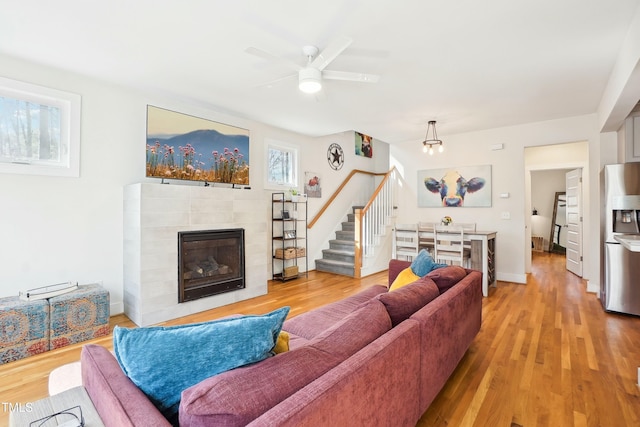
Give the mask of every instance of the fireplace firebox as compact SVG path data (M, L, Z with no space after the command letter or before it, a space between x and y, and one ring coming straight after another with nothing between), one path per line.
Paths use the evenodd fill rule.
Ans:
M179 302L186 302L213 295L245 288L244 233L244 229L226 229L222 230L214 230L178 232L178 268Z

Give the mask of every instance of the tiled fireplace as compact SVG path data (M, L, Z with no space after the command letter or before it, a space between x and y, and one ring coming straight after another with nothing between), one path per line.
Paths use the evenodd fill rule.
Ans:
M268 231L265 209L255 209L266 204L261 192L252 190L143 183L129 185L124 188L124 300L125 314L138 325L145 326L266 294L268 277ZM190 301L180 302L178 264L178 234L202 230L212 231L242 228L244 235L244 288L237 287L231 292L217 293Z

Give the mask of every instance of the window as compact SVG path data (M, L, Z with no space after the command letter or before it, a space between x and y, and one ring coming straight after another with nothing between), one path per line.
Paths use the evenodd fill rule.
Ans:
M266 187L272 189L283 189L298 186L298 156L297 149L282 143L268 142L267 147L267 161L266 170L267 180Z
M78 95L0 77L0 172L42 175L71 176L79 177L80 98Z

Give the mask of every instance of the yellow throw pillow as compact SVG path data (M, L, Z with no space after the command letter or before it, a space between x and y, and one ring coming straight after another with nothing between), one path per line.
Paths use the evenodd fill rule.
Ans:
M281 331L278 336L276 344L273 350L274 353L277 354L289 351L289 338L290 338L289 334L285 331Z
M421 278L415 274L409 266L399 273L391 285L388 291L392 291L398 289L415 281Z

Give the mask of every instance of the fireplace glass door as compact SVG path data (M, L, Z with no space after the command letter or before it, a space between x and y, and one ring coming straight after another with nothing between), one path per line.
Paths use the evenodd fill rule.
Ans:
M182 232L178 233L178 261L179 303L244 288L245 284L244 272L245 268L244 255L244 229L226 229L224 230L213 230Z

